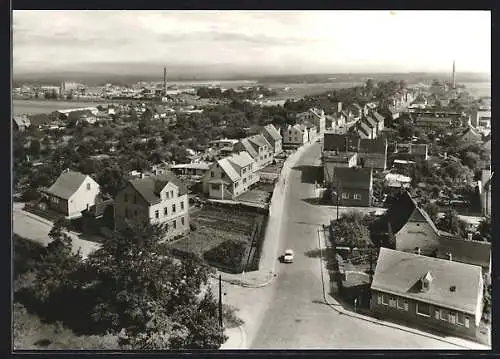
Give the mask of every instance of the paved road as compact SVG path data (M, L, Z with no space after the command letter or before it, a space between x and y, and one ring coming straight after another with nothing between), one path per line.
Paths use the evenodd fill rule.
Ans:
M353 318L337 313L324 303L321 276L321 263L319 258L307 254L317 250L318 244L317 230L319 225L326 223L337 214L334 209L315 205L305 200L314 197L314 174L317 169L311 167L311 164L319 164L320 145L316 144L305 153L291 172L284 207L288 210L283 214L280 244L280 253L289 248L294 249L296 258L294 264L280 264L277 268L278 277L268 288L259 289L259 303L251 301L255 305L253 313L253 322L248 339L248 347L252 349L376 349L388 348L409 349L454 349L458 347L429 338ZM248 312L248 307L242 311ZM259 313L261 307L263 312Z
M44 245L47 245L51 240L48 235L53 225L46 223L49 221L42 219L38 219L37 216L27 213L21 209L23 205L14 204L13 213L13 232L20 236L34 241ZM69 234L72 239L73 251L76 252L79 248L84 258L90 253L98 248L99 244L81 239L75 234L71 233Z

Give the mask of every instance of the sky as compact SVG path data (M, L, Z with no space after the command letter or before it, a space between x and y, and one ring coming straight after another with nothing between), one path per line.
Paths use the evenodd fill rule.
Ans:
M13 73L73 70L89 71L129 64L146 67L153 64L188 66L208 66L231 69L253 69L264 72L295 73L390 72L449 72L455 59L457 71L490 73L491 61L491 19L489 11L131 11L127 10L99 11L41 11L13 10Z

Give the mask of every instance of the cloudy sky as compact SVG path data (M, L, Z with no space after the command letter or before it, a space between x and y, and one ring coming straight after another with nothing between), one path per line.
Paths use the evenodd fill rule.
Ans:
M122 63L143 64L168 64L215 66L230 66L234 68L253 68L265 71L313 73L328 72L373 72L450 71L452 60L456 59L457 71L490 72L491 52L491 13L484 11L281 11L116 11L13 11L13 61L14 73L57 70L88 70Z

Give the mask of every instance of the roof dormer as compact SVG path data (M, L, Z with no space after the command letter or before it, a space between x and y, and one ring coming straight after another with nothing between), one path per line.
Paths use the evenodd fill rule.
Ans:
M423 292L427 292L429 289L432 282L433 278L430 272L428 272L420 279L421 285L421 291Z

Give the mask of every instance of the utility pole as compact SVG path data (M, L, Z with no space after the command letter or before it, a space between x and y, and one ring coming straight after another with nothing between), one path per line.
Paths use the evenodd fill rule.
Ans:
M221 276L219 273L219 325L222 330L223 327L222 310L222 283Z

